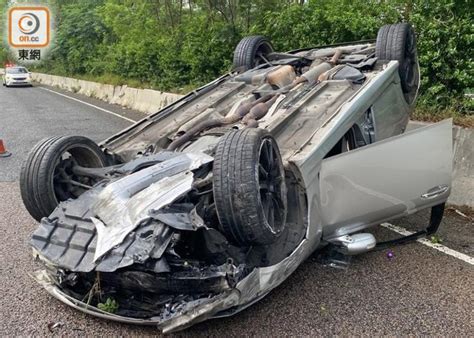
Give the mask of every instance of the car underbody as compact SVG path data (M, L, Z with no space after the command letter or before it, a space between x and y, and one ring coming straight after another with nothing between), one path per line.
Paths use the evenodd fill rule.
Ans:
M53 296L73 307L99 317L130 323L156 325L165 332L178 330L208 318L231 315L256 302L281 283L316 249L335 246L347 254L367 253L376 243L369 235L349 236L381 221L442 204L449 193L446 167L425 181L422 190L440 183L429 203L415 200L408 206L411 190L396 204L394 195L386 197L384 188L366 185L364 191L355 185L358 173L367 169L361 165L371 161L364 156L372 150L379 161L391 162L390 155L384 156L384 147L402 147L416 143L420 138L445 136L450 127L445 123L427 131L390 142L383 142L404 132L417 90L404 91L400 84L399 61L378 59L374 40L284 53L266 52L254 68L236 69L103 142L97 157L101 165L87 163L84 149L62 147L67 156L58 159L50 186L57 196L57 208L44 204L44 213L34 214L42 221L30 240L35 254L45 266L34 276ZM425 160L448 156L450 139L436 152L431 152ZM365 204L367 196L372 196L373 204L381 203L376 212ZM52 138L47 145L65 144L65 138ZM358 206L346 208L358 195L362 196ZM44 158L50 154L38 147L35 152ZM39 163L40 156L32 154L31 163ZM25 177L35 169L33 165L25 169ZM114 301L112 308L103 307L107 300ZM360 164L354 172L348 172L353 163ZM339 184L346 184L341 192L336 189ZM424 151L423 144L412 151Z

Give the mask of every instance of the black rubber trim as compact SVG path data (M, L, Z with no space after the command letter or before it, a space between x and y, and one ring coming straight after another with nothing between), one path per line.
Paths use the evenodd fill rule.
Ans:
M407 236L403 236L399 238L392 240L381 242L377 244L374 250L380 250L385 249L394 245L405 244L417 240L417 239L431 235L437 232L438 229L444 214L445 204L446 203L442 203L431 208L430 222L427 228Z

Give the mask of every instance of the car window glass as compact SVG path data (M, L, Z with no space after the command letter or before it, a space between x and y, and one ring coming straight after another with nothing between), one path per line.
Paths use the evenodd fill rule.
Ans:
M28 72L26 68L9 68L11 69L7 69L6 72L8 74L24 74L28 73Z

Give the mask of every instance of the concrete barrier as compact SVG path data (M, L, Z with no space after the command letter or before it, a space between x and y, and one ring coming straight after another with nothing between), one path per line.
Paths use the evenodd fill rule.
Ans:
M109 103L121 105L121 106L148 114L153 113L182 97L181 95L153 90L147 89L143 89L131 88L127 86L116 86L71 78L39 73L32 73L32 78L35 82L55 87L72 92L81 94L99 99Z

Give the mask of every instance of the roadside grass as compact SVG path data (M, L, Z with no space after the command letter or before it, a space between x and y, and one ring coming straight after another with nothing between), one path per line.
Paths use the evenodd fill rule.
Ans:
M119 75L107 73L101 75L79 74L69 74L58 69L47 69L31 67L31 71L41 73L72 78L82 80L95 82L117 86L126 86L139 89L149 89L168 92L178 94L186 94L202 85L203 84L189 84L184 86L171 88L167 90L164 90L149 82L138 79L130 78L125 78Z
M411 119L414 120L430 122L437 122L449 118L453 118L453 122L457 125L463 127L470 128L474 128L474 113L462 114L456 110L452 108L444 109L440 109L432 108L421 105L422 106L417 106L411 116Z
M436 244L441 244L443 241L441 237L437 234L435 234L430 237L430 239L431 243Z
M158 88L154 88L150 83L141 81L137 79L126 79L120 76L112 74L95 75L83 74L76 74L72 75L68 74L61 74L61 72L48 72L48 74L60 76L69 77L76 79L95 82L117 86L121 86L126 85L130 87L142 89L150 89L159 90ZM41 68L37 72L42 72Z
M126 79L117 75L111 74L105 74L96 76L92 75L83 74L81 75L77 75L69 76L77 79L102 83L117 86L121 86L126 85L129 87L140 89L150 89L159 91L163 91L178 94L186 94L200 86L196 84L189 84L184 86L172 88L168 90L164 90L149 82L142 81L137 79Z
M98 303L97 306L100 310L111 313L116 313L119 307L119 306L118 302L115 299L108 297L105 303Z

